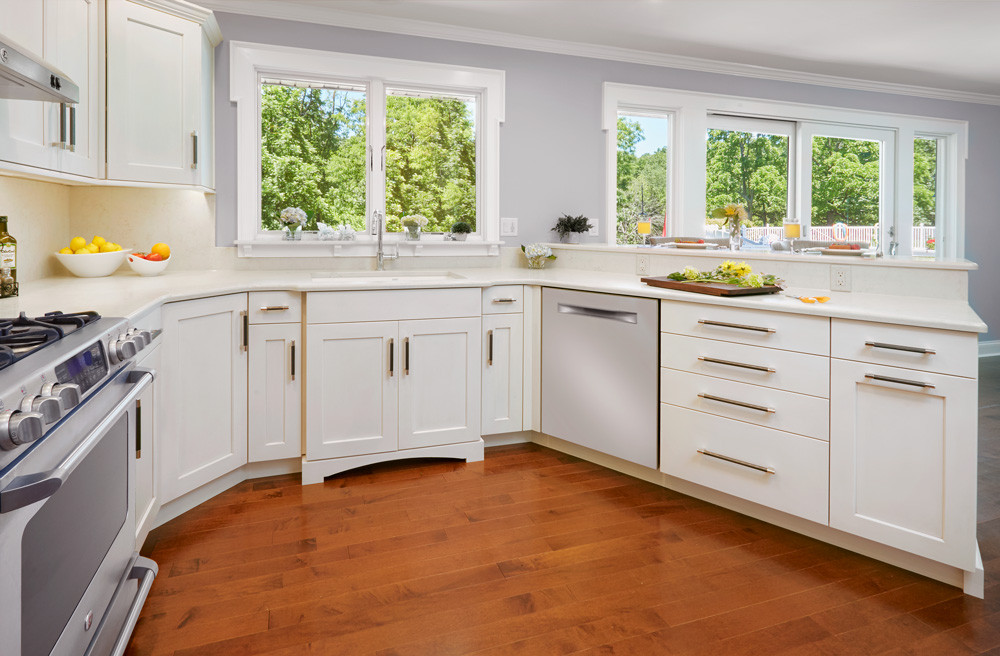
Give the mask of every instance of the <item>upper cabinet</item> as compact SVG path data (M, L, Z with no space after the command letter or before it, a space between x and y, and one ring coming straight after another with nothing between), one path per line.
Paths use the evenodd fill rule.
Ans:
M101 130L104 104L101 89L101 72L104 59L102 36L103 3L98 0L40 0L33 2L18 0L0 0L0 13L3 17L3 34L26 50L39 56L79 86L80 98L76 105L24 100L0 100L0 160L12 164L95 178L103 176L103 149L101 145Z
M81 177L131 184L169 184L214 188L213 117L214 48L222 39L213 13L182 0L0 0L3 35L46 61L80 86L80 103L70 106L38 101L0 100L0 167L57 178Z
M211 12L201 12L186 3L166 3L159 1L109 0L107 10L107 179L113 180L191 185L214 187L212 159L212 135L213 51L217 38L202 28Z

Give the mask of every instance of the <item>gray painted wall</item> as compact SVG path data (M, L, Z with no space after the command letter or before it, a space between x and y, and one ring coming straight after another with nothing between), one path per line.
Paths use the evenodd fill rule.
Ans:
M216 117L217 245L231 245L236 236L236 188L235 109L229 101L229 39L506 70L506 120L501 129L500 216L520 218L520 236L506 239L510 245L554 239L550 229L562 212L600 218L604 210L604 138L600 123L602 83L608 81L861 109L968 120L970 140L966 185L966 257L981 266L970 278L970 302L992 329L985 339L1000 339L1000 259L996 252L1000 235L1000 107L731 76L391 34L219 13L218 19L226 40L216 49ZM551 153L559 153L559 163L554 162Z

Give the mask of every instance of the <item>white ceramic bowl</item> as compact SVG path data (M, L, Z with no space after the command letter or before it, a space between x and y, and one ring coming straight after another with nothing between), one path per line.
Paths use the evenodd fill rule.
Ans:
M124 250L103 253L73 254L55 253L56 258L75 276L88 278L109 276L120 267L130 249L122 249Z
M160 275L166 268L170 262L170 258L159 261L150 261L139 257L133 254L129 254L126 259L132 270L142 276L153 276Z

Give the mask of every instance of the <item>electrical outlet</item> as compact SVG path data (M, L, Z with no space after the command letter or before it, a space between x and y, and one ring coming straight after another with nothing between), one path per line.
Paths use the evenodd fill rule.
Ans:
M650 263L650 256L647 254L641 254L636 256L636 273L639 275L649 275Z
M500 236L517 236L518 232L518 218L500 218Z
M848 266L831 266L830 271L830 289L833 291L851 291L851 268Z

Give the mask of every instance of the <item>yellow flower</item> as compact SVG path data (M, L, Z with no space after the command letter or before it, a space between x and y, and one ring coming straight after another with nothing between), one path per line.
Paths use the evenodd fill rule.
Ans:
M744 262L737 263L732 261L727 260L722 263L719 268L723 273L739 277L747 275L752 272L752 268Z

